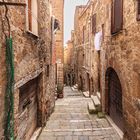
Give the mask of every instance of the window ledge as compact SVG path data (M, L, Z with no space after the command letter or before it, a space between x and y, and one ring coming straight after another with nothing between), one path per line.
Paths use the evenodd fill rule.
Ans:
M30 35L35 38L39 38L39 36L29 30L26 30L26 33Z
M120 31L113 33L111 33L112 38L113 36L117 36L119 34L123 33L123 29L120 30Z

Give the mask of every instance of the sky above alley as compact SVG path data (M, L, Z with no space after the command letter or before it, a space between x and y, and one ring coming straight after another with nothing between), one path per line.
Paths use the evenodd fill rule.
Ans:
M71 31L74 27L74 17L75 9L77 5L82 5L87 3L89 1L87 0L65 0L65 4L64 15L64 44L66 44L66 43L71 37Z

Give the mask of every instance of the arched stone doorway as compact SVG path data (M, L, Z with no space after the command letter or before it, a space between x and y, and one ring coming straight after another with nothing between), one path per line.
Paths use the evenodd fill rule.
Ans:
M91 86L90 90L91 88L90 92L91 90L91 95L95 94L94 93L94 87L93 83L94 85L93 78L91 78L91 84L90 88Z
M117 74L113 68L109 68L106 73L106 111L111 118L118 127L123 131L124 131L124 119L123 115L122 98L122 88L121 83Z
M87 75L87 89L90 93L90 76L88 72Z
M82 92L83 90L83 80L81 76L80 77L80 86L79 88Z

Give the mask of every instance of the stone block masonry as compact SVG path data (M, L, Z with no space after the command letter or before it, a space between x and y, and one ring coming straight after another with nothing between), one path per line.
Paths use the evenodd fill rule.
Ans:
M82 12L78 16L76 11L75 16L75 33L75 51L77 63L76 72L77 77L77 82L81 90L87 90L87 87L89 87L91 94L97 94L98 90L101 94L102 111L107 113L112 119L119 128L123 131L124 135L124 139L131 140L140 140L140 112L139 108L140 88L140 75L140 62L139 60L140 56L139 45L140 47L139 33L140 27L139 18L139 2L131 0L129 2L126 0L113 0L115 1L107 0L91 0L88 4L84 6L83 12ZM95 50L94 42L96 33L100 32L101 30L103 34L101 44L101 48L99 51ZM84 47L78 48L76 46L82 46L83 42L87 42L89 38L90 45ZM86 75L87 71L90 75ZM92 29L94 32L90 33ZM84 63L83 65L82 60Z
M57 75L56 79L56 83L59 84L63 84L64 82L64 67L65 66L61 67L61 71L60 69L60 65L62 66L64 62L64 43L63 45L64 37L64 28L63 30L64 26L64 0L56 0L58 1L51 0L52 6L52 12L55 17L59 22L60 29L59 27L59 29L56 33L55 37L54 46L56 50L56 77Z
M50 4L49 0L39 0L36 6L35 2L34 5L37 11L33 11L33 9L28 9L30 0L27 1L27 4L25 1L9 0L6 7L8 8L7 16L9 20L9 24L8 26L7 20L5 17L6 9L4 4L0 4L0 65L2 66L0 72L0 108L1 112L0 123L0 139L4 138L5 122L5 109L4 105L5 101L5 95L7 80L6 74L5 41L5 34L8 35L9 31L13 40L14 56L15 75L14 98L14 124L15 138L29 140L34 131L35 131L36 127L40 127L44 126L48 117L53 110L55 101L54 96L55 86L54 67L51 63L51 21ZM30 22L33 22L31 28L29 28ZM7 27L10 25L10 29ZM34 32L36 30L37 34Z

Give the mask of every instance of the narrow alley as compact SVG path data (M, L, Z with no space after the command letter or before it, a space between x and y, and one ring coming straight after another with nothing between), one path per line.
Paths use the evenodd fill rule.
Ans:
M140 0L0 0L0 113L0 140L140 140Z
M90 100L90 98L85 98L82 93L78 92L79 91L74 91L69 87L65 87L64 90L64 97L63 99L59 99L56 101L56 105L54 113L51 116L48 121L46 126L43 130L38 140L103 140L120 140L120 139L114 128L110 125L108 121L104 118L101 119L97 118L97 115L91 115L88 113L87 104Z

